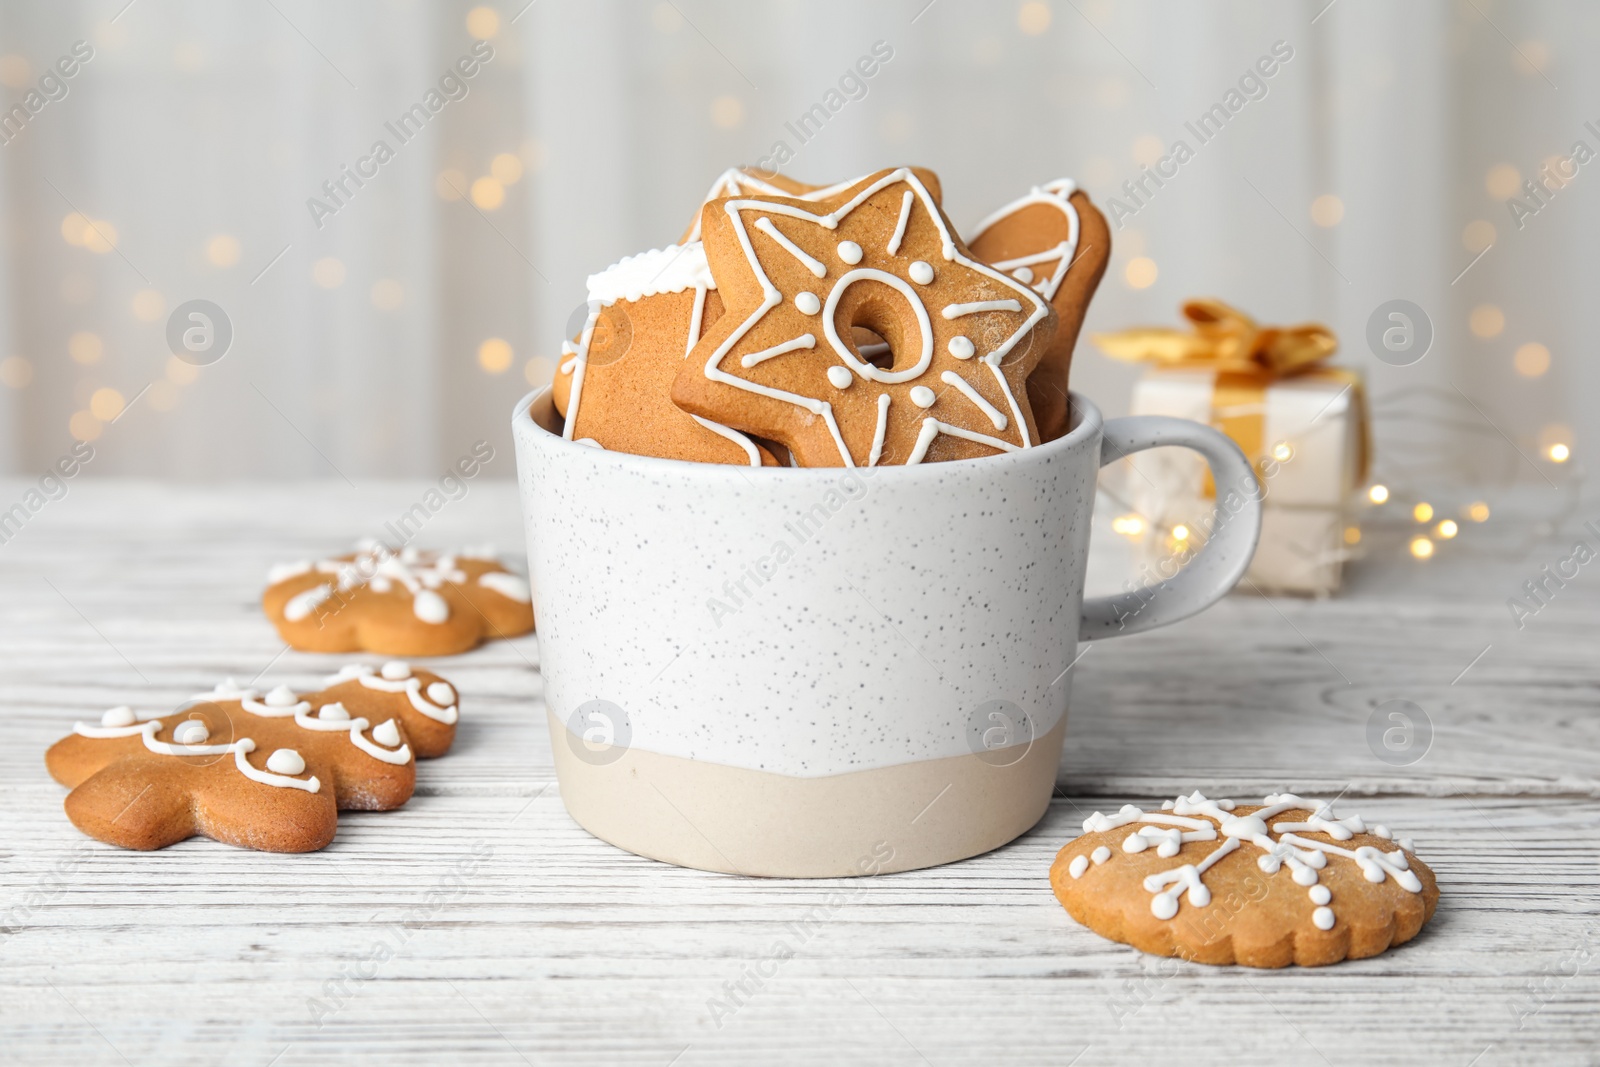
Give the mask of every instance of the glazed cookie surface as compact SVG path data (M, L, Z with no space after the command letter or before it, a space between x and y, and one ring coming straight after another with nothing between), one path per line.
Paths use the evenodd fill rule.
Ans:
M1031 447L1039 442L1024 382L1043 354L1055 325L1055 311L1036 290L970 256L923 181L909 168L880 172L815 202L766 195L716 200L702 210L705 254L727 312L697 342L673 384L672 401L691 413L785 445L801 466L868 466L970 458ZM886 347L874 354L863 351L859 330L871 331Z
M1033 188L1029 193L993 212L975 227L968 241L974 255L1033 288L1051 302L1060 320L1045 354L1028 379L1028 393L1043 440L1052 440L1068 431L1070 420L1067 397L1069 373L1074 348L1087 308L1109 262L1112 235L1104 217L1071 179L1060 179Z
M1111 815L1096 813L1084 822L1085 833L1060 851L1049 874L1056 896L1073 918L1101 935L1148 952L1208 964L1240 964L1253 967L1316 966L1373 956L1415 937L1436 909L1439 893L1432 871L1413 855L1409 840L1397 841L1386 827L1366 824L1359 814L1337 819L1327 803L1286 794L1268 796L1260 807L1209 800L1197 792L1147 812L1129 804Z
M227 681L172 714L141 714L125 706L108 710L94 723L77 722L73 733L48 749L45 765L54 779L71 789L64 808L77 829L102 841L130 849L154 850L197 835L235 846L279 853L319 850L335 837L338 810L392 810L410 799L415 786L415 759L442 756L452 746L459 713L456 689L439 676L396 661L377 670L363 665L347 667L318 692L299 694L281 685L264 694Z
M445 554L407 548L396 552L377 542L365 542L356 552L316 562L305 561L272 568L262 606L284 641L299 650L327 652L367 651L394 656L440 656L466 651L489 639L516 637L534 629L531 593L526 579L507 570L487 548Z

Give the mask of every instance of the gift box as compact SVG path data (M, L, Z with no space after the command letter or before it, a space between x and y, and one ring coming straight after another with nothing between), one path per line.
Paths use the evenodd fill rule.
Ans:
M1255 464L1256 484L1215 487L1203 460L1189 450L1157 449L1132 456L1126 482L1127 504L1142 521L1133 525L1143 568L1157 576L1169 575L1181 559L1204 543L1218 500L1233 494L1259 494L1263 502L1262 536L1246 580L1264 591L1327 595L1339 589L1342 566L1358 536L1353 505L1366 480L1370 449L1365 393L1358 373L1324 365L1338 345L1331 331L1317 324L1267 328L1220 301L1190 301L1182 310L1192 329L1141 328L1093 337L1094 343L1114 358L1150 364L1134 388L1130 413L1173 416L1207 423L1229 435Z

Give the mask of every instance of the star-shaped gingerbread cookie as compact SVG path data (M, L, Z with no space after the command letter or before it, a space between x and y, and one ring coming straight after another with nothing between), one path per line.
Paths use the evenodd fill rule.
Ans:
M1055 311L1035 289L979 261L967 251L921 179L908 168L880 172L816 203L780 197L741 197L717 200L703 209L703 240L727 312L700 339L675 380L671 399L686 411L786 445L801 466L859 466L961 459L1032 447L1039 441L1026 395L1025 379L1042 356L1055 324ZM869 358L855 339L858 327L881 337L888 349Z
M391 811L410 799L415 786L415 759L442 756L452 746L459 705L454 687L437 675L396 661L375 672L367 666L349 666L319 692L299 694L281 685L264 694L226 682L172 714L140 714L125 706L109 710L95 723L77 722L73 734L49 748L45 761L52 777L72 789L64 803L69 818L85 835L131 849L156 849L198 835L240 847L279 852L319 850L333 840L339 810Z
M778 173L751 167L726 169L714 182L703 199L702 205L719 199L744 196L773 196L812 201L824 199L859 183L859 177L836 183L820 185L802 182ZM922 168L911 168L927 189L936 204L940 202L941 187L935 172ZM701 240L701 211L697 209L691 222L680 240L680 244Z
M1028 391L1043 440L1052 440L1069 429L1068 377L1075 344L1090 301L1106 269L1111 251L1110 229L1104 217L1071 179L1059 179L1034 188L1026 195L1002 207L978 223L967 240L974 256L1033 288L1051 302L1059 317L1057 329L1039 364L1028 379Z
M406 548L396 552L378 541L364 541L356 552L316 562L306 561L281 565L270 570L262 606L285 642L300 650L327 652L368 651L397 656L441 656L467 651L487 639L516 637L531 631L534 625L530 586L525 578L507 571L488 549L465 549L448 555Z

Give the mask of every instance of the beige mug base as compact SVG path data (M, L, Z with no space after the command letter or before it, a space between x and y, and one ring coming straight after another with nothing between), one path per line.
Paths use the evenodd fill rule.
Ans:
M595 764L573 752L565 725L546 712L562 799L573 818L594 836L635 854L689 868L764 877L834 877L879 874L929 867L970 857L1006 844L1030 829L1047 810L1058 770L1066 719L1027 746L808 779L629 749L611 763Z

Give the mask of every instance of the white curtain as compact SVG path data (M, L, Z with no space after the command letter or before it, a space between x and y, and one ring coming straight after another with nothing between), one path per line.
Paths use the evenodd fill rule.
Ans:
M1600 42L1600 10L1577 0L1359 0L1213 3L773 2L340 3L136 3L6 7L0 93L12 103L81 38L95 55L0 153L0 342L9 360L0 387L0 467L20 475L44 469L81 433L98 433L92 473L185 477L430 475L484 438L498 449L489 475L509 475L508 407L532 382L545 379L588 275L623 255L674 241L722 167L769 158L782 141L792 176L820 182L903 162L936 168L953 221L965 226L1036 182L1073 175L1105 205L1113 195L1133 206L1085 331L1172 321L1186 296L1217 295L1272 323L1323 319L1343 338L1342 361L1371 375L1383 477L1536 482L1580 469L1600 374L1591 358L1585 292L1593 283L1600 161L1580 168L1519 230L1505 201L1580 138L1600 152L1592 48ZM318 229L305 204L427 93L484 36L494 57ZM170 311L189 298L213 299L233 320L233 350L198 373L173 363L163 335ZM1382 365L1364 340L1371 311L1395 297L1415 301L1434 322L1433 349L1412 367ZM1204 145L1188 128L1276 46L1294 53ZM1124 409L1136 369L1106 360L1081 343L1074 384L1113 415ZM1119 189L1182 138L1194 156L1140 206ZM792 125L833 90L841 105L803 142ZM100 237L69 241L73 211L115 228L115 250ZM97 389L130 399L155 384L117 421L94 417ZM875 47L893 52L869 77L840 84ZM1558 439L1576 458L1559 472L1545 458Z

